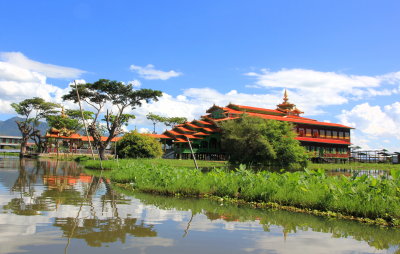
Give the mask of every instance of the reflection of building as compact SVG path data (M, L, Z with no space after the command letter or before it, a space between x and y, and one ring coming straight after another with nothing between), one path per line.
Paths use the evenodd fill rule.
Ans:
M20 145L22 141L22 137L12 136L0 136L0 150L14 150L17 152L19 151Z
M44 175L43 178L43 184L48 186L50 190L51 189L56 189L61 191L65 189L72 189L74 185L75 185L79 182L86 183L90 183L92 179L92 176L90 176L83 174L78 175L80 176L57 175Z
M220 146L221 131L218 125L219 122L236 119L245 114L254 117L270 120L289 122L294 125L294 130L297 134L296 139L312 154L314 158L322 160L347 160L349 156L350 134L350 127L339 124L323 122L299 116L303 113L295 105L289 102L286 90L282 103L275 109L268 109L232 104L222 107L214 105L206 111L206 115L202 116L200 120L196 120L175 126L172 130L171 129L156 137L164 140L164 142L172 142L174 146L175 155L180 158L185 158L190 157L190 150L188 144L190 138L193 149L199 159L225 159L223 152Z
M83 136L77 133L65 131L66 130L60 130L53 128L47 133L46 133L45 137L48 142L48 147L46 152L51 153L64 152L75 153L88 154L90 153L88 141L93 142L93 137ZM117 142L122 137L116 137L111 140L111 144ZM101 137L101 141L106 141L108 137ZM65 149L60 150L60 142ZM109 153L110 151L111 145L108 148Z

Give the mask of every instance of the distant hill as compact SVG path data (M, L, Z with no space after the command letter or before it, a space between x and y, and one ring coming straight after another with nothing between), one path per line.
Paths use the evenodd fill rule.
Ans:
M24 119L18 117L14 117L4 121L0 121L0 135L15 136L21 136L21 134L15 121L20 121ZM45 134L49 127L46 122L40 122L39 126L39 130L40 130L42 135L46 135Z

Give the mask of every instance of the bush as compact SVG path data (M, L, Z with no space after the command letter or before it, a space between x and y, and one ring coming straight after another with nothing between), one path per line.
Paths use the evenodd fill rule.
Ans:
M261 164L275 166L283 168L291 168L306 167L308 159L306 150L301 146L299 141L295 140L295 134L293 131L293 127L290 123L271 120L266 120L245 115L235 120L222 122L221 127L223 132L221 142L222 147L230 156L230 162L248 164Z
M117 153L120 158L154 158L161 157L163 153L161 145L157 140L149 136L143 135L136 131L132 131L124 135L122 139L117 142Z

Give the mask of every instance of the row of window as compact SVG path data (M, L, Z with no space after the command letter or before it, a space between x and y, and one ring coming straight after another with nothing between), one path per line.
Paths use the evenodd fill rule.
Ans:
M6 138L2 138L0 139L2 143L14 144L18 144L22 142L21 141L20 139Z
M308 137L321 138L340 139L350 140L350 132L329 130L312 129L308 128L297 128L296 130L299 136L302 137Z
M339 153L340 154L347 154L349 150L347 149L349 148L341 148L327 147L309 146L305 146L305 147L309 152L326 153L335 154Z

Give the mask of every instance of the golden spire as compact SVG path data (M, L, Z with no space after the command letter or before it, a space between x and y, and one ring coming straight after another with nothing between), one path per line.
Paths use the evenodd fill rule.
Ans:
M288 100L287 89L285 89L284 94L283 102L284 101L286 104Z
M62 118L67 118L67 115L65 113L64 106L62 106L61 115Z

